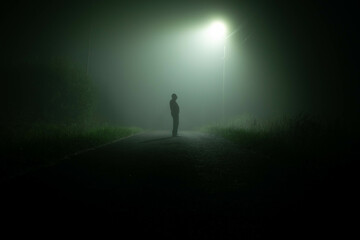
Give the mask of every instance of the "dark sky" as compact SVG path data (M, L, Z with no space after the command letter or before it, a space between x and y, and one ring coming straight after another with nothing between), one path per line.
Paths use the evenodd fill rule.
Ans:
M210 114L211 108L218 108L219 97L214 89L220 87L214 85L213 99L208 101L200 97L207 94L200 84L195 83L189 88L174 84L168 87L165 79L176 79L182 69L191 69L184 64L176 70L161 71L171 61L191 61L186 57L188 49L169 43L188 26L200 26L214 18L221 17L229 24L230 31L240 25L241 31L232 37L228 44L229 58L227 65L228 88L227 93L227 110L230 116L247 112L259 115L267 115L287 113L293 114L301 111L331 115L351 114L357 113L359 101L358 93L356 57L358 52L356 33L357 18L355 6L346 1L331 2L325 1L201 1L24 1L14 1L2 11L2 65L19 61L47 61L52 58L61 56L70 59L85 69L87 62L89 42L89 35L91 40L91 73L103 93L102 103L105 114L126 124L137 124L149 126L153 123L136 122L141 116L141 111L150 114L152 106L148 102L163 92L166 97L153 100L155 104L170 97L172 91L180 91L179 102L186 106L194 105L194 109L188 112L189 116L201 108L204 112L203 117L188 119L194 123L186 126L205 124L207 118L216 120L216 114ZM221 74L221 64L213 62L209 75ZM190 101L193 95L199 95L198 104L186 102L182 95ZM191 76L201 78L201 74L181 73L183 78L187 79ZM156 122L161 114L160 110L150 122ZM150 94L151 89L156 89L156 84L162 84L163 88L155 90ZM250 34L250 38L242 46L241 41ZM166 58L174 48L179 51ZM200 69L201 65L192 64ZM207 103L212 106L202 107ZM133 109L140 109L136 114ZM236 79L247 79L242 81Z

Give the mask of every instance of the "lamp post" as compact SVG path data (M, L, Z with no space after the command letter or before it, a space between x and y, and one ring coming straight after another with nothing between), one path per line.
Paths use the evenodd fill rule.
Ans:
M240 27L238 27L233 31L231 33L227 34L227 28L225 24L223 22L219 21L214 21L210 26L208 31L208 35L214 40L217 41L221 41L223 44L223 58L222 85L222 120L224 120L225 114L225 81L226 73L225 69L226 65L226 40L231 37L235 34L240 30ZM248 35L241 43L241 44L245 42L249 37L251 35Z
M223 22L219 21L214 21L210 26L208 30L208 34L211 39L217 41L223 42L223 56L222 61L223 59L222 84L222 120L224 120L225 112L225 72L226 50L226 39L233 34L231 34L228 36L226 35L227 31L226 25Z
M224 39L223 54L223 64L222 81L222 120L224 120L225 114L225 75L226 73L225 68L226 64L225 66L226 56L226 43Z

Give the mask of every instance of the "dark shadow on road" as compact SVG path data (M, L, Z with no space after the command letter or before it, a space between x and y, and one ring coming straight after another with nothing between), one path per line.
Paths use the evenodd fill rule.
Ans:
M140 143L144 143L155 142L161 141L174 138L175 137L164 137L166 138L161 138L148 140L140 142Z

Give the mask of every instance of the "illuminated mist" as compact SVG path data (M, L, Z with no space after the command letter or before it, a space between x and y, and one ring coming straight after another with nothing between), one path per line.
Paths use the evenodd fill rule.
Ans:
M226 119L247 113L261 118L302 112L324 115L341 115L349 109L354 109L347 102L345 88L352 89L346 81L339 79L349 79L350 66L346 69L348 52L345 35L337 32L346 32L347 28L339 28L341 23L333 21L331 9L321 11L322 5L302 2L277 5L258 1L247 1L236 3L230 1L220 2L214 1L187 3L149 2L123 4L115 1L90 2L78 1L74 3L63 3L58 6L48 3L39 8L35 2L19 10L16 6L9 7L7 18L17 12L23 17L6 28L9 37L2 46L9 46L2 57L2 62L13 63L18 61L45 62L53 58L62 57L86 70L94 83L98 95L97 118L107 122L157 129L170 129L171 123L168 104L172 93L177 93L181 111L180 129L189 129L222 120L223 48L223 41L210 41L206 31L213 20L223 20L229 32L239 30L226 40L224 110ZM31 21L24 21L32 15Z

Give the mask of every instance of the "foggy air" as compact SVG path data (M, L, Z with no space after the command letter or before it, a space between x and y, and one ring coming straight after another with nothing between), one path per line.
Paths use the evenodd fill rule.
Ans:
M352 236L352 219L345 214L353 212L355 172L351 162L358 157L359 88L357 18L356 6L350 2L310 1L218 0L196 1L117 1L113 0L33 1L18 0L2 6L1 24L0 151L0 180L2 215L5 222L4 228L13 233L26 228L48 230L56 226L71 226L83 235L94 235L88 230L111 229L119 236L125 234L185 239L232 239L239 238L260 239L271 236L322 236Z

